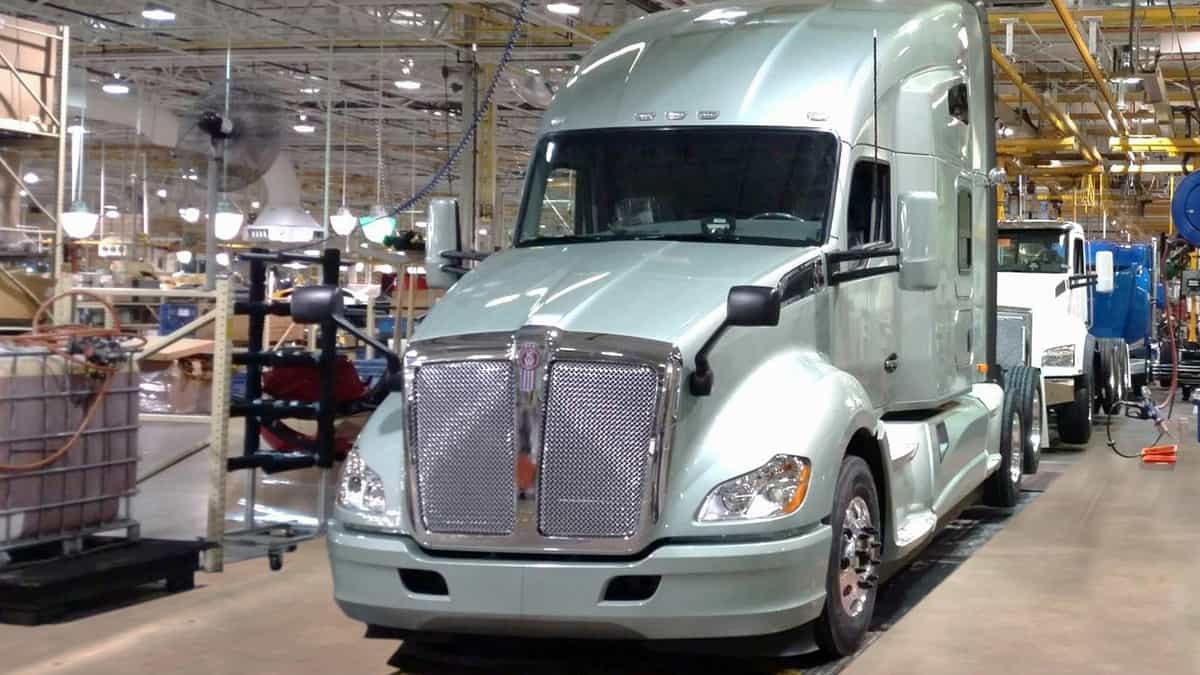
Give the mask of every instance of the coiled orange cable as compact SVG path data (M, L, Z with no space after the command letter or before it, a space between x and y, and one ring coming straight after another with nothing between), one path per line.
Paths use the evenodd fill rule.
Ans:
M113 377L121 369L79 358L64 346L72 339L88 337L115 338L121 335L121 322L113 305L100 295L84 290L73 290L57 294L40 305L34 315L32 333L10 338L16 344L42 347L62 358L69 363L105 375L78 427L69 439L55 451L39 460L24 464L0 464L0 474L24 473L43 469L52 465L66 455L82 436L109 392ZM112 317L114 325L110 328L99 328L81 325L69 325L46 327L41 323L53 303L68 296L80 296L99 302Z

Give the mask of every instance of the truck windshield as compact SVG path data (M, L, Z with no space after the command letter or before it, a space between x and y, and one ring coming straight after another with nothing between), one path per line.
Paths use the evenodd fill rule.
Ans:
M745 128L678 128L666 129L617 129L565 132L544 138L537 148L518 229L517 246L626 239L667 239L786 245L815 245L823 243L830 213L837 158L837 141L832 134L816 131Z
M1057 229L1021 229L1019 230L1001 230L998 234L998 260L997 271L1002 272L1063 273L1068 272L1068 260L1065 231Z

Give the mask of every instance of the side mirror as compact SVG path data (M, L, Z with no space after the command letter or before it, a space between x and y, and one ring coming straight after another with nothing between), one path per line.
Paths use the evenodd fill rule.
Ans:
M778 326L782 302L780 294L772 287L743 285L731 287L727 297L726 318L716 330L701 347L695 355L695 368L689 379L689 389L694 396L705 396L711 394L714 381L714 375L708 360L708 355L729 326Z
M443 265L454 264L451 260L440 254L446 251L461 251L458 200L451 198L438 198L431 201L427 226L425 259L426 281L430 288L447 289L457 281L457 276L441 269Z
M939 237L941 233L938 218L939 196L932 192L907 192L900 195L898 201L899 244L900 253L899 285L902 290L936 290L941 282L943 263L940 257Z
M323 285L297 287L293 292L290 302L291 317L296 324L312 324L319 323L329 318L342 315L343 310L343 301L340 288L336 286Z
M1095 256L1096 288L1096 293L1113 293L1115 286L1114 261L1114 256L1112 251L1098 251Z
M730 289L727 299L727 313L726 324L734 326L776 326L780 319L781 299L773 287L747 286L735 286Z

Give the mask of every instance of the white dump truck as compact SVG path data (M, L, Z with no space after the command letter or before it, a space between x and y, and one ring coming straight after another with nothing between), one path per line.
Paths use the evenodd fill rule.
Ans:
M1089 266L1089 244L1083 228L1077 223L1052 220L1006 221L998 225L997 260L998 284L997 359L1002 366L1026 365L1036 370L1036 403L1033 407L1035 437L1029 440L1024 450L1027 470L1036 470L1041 449L1050 443L1048 412L1053 414L1060 440L1081 445L1090 439L1093 415L1098 410L1113 414L1131 389L1128 345L1120 338L1095 337L1091 332L1094 312L1094 293L1112 293L1114 278L1112 252L1097 252L1095 270Z
M405 350L403 386L374 412L344 464L328 540L337 603L374 636L466 633L654 639L738 637L780 633L842 655L859 648L871 619L879 582L912 558L946 520L979 495L998 507L1016 504L1022 477L1021 444L1031 431L1032 371L1023 365L1002 373L995 363L994 132L988 26L974 5L956 0L769 2L691 6L635 20L595 47L554 98L534 147L512 249L488 257L463 277L448 250L459 238L454 202L439 199L431 207L428 271L431 285L451 287L423 321Z

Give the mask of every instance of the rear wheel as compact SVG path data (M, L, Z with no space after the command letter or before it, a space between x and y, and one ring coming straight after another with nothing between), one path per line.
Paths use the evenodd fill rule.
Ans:
M1091 381L1090 377L1086 374L1077 379L1075 390L1075 398L1073 402L1059 407L1057 411L1057 424L1059 436L1063 442L1074 444L1085 444L1090 440L1092 425L1093 405Z
M835 488L831 522L833 538L827 575L825 605L815 627L815 639L821 650L830 655L839 657L854 653L861 645L870 624L876 597L882 540L879 502L871 469L862 458L850 455L843 459Z

